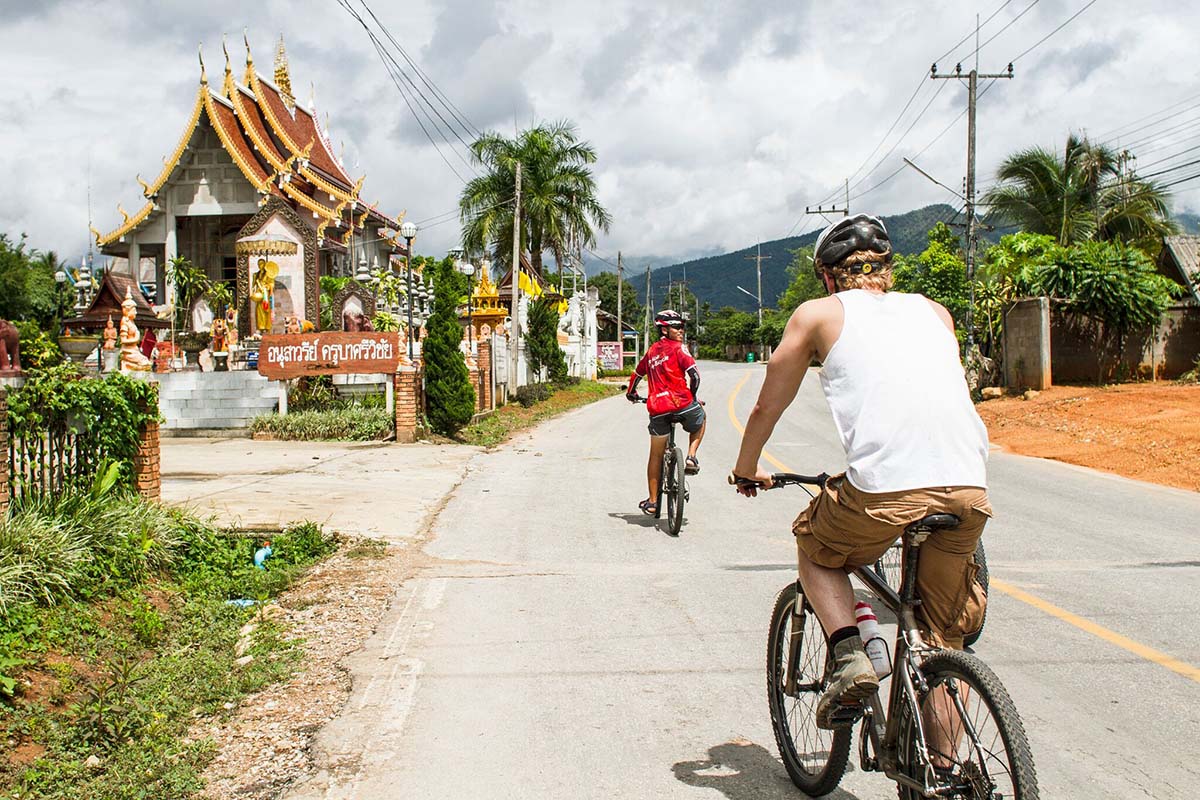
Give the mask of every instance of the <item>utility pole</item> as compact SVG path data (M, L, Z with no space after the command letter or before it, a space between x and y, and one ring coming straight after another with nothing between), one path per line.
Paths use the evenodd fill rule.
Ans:
M824 216L833 213L840 213L844 216L849 216L849 208L850 200L848 178L844 183L845 190L844 199L844 204L842 208L837 208L835 203L826 208L820 204L814 209L806 205L805 214L816 214Z
M966 216L966 263L967 277L970 293L970 302L967 308L967 349L968 357L975 343L973 333L974 278L977 246L976 195L975 185L976 159L976 122L977 88L979 79L1011 79L1013 75L1013 64L1009 63L1005 72L992 74L978 73L978 19L977 15L976 48L976 66L966 74L968 91L968 134L965 208ZM955 79L960 80L964 77L961 64L957 64L953 74L938 74L936 63L931 66L930 79Z
M646 311L644 327L644 347L643 352L650 347L650 327L651 317L653 313L653 303L651 291L651 280L650 267L646 266L646 291L645 295Z
M621 251L618 251L617 272L618 279L617 288L617 341L621 344L622 362L622 368L624 363L623 359L624 347L622 307L623 307L622 294L623 296L623 264Z
M762 299L761 270L761 262L764 260L769 260L771 256L763 256L761 253L761 242L756 247L756 256L745 256L746 260L753 260L756 262L757 282L758 323L761 327L762 323L762 312L763 308Z
M513 248L511 278L511 294L512 298L511 317L512 322L510 387L514 395L519 385L518 371L521 330L519 310L520 290L519 286L520 264L520 227L521 205L521 163L517 162L515 172L515 199L513 233Z

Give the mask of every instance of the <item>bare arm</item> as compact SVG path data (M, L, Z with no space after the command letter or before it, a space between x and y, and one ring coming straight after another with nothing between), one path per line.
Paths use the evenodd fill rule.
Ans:
M773 351L759 396L747 422L734 472L737 476L764 480L769 475L759 469L758 463L762 450L783 412L795 398L804 376L817 351L817 331L822 319L822 311L817 301L803 304L794 312L785 329L780 345Z

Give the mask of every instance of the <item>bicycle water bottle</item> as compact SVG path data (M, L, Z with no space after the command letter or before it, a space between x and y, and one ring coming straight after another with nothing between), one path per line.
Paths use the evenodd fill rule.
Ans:
M860 601L855 605L855 612L857 624L864 647L878 677L882 679L890 674L892 670L888 646L872 608L868 603Z

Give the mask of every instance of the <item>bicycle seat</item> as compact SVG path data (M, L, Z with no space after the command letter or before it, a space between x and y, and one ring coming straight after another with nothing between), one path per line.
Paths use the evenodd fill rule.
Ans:
M925 517L912 523L905 528L906 532L923 531L932 531L955 528L962 522L958 516L951 514L933 514Z

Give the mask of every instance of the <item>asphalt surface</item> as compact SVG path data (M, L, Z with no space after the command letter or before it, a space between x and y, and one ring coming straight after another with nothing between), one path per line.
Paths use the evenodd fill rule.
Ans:
M497 452L478 455L440 515L427 551L435 560L418 578L404 583L383 626L350 665L356 686L345 713L317 737L321 773L291 792L292 798L798 798L777 757L765 699L765 636L775 595L795 574L790 521L808 498L797 488L741 499L724 482L741 436L733 418L744 423L763 377L763 367L703 363L709 427L681 538L670 538L635 507L645 495L645 409L614 398L558 418ZM1200 789L1200 639L1192 629L1200 583L1200 495L1129 481L1084 469L994 452L989 467L995 519L984 535L996 587L978 652L1007 684L1030 734L1043 798L1192 798ZM810 375L767 449L776 462L797 472L835 471L844 461L815 375ZM833 798L867 800L896 797L894 785L853 765Z

